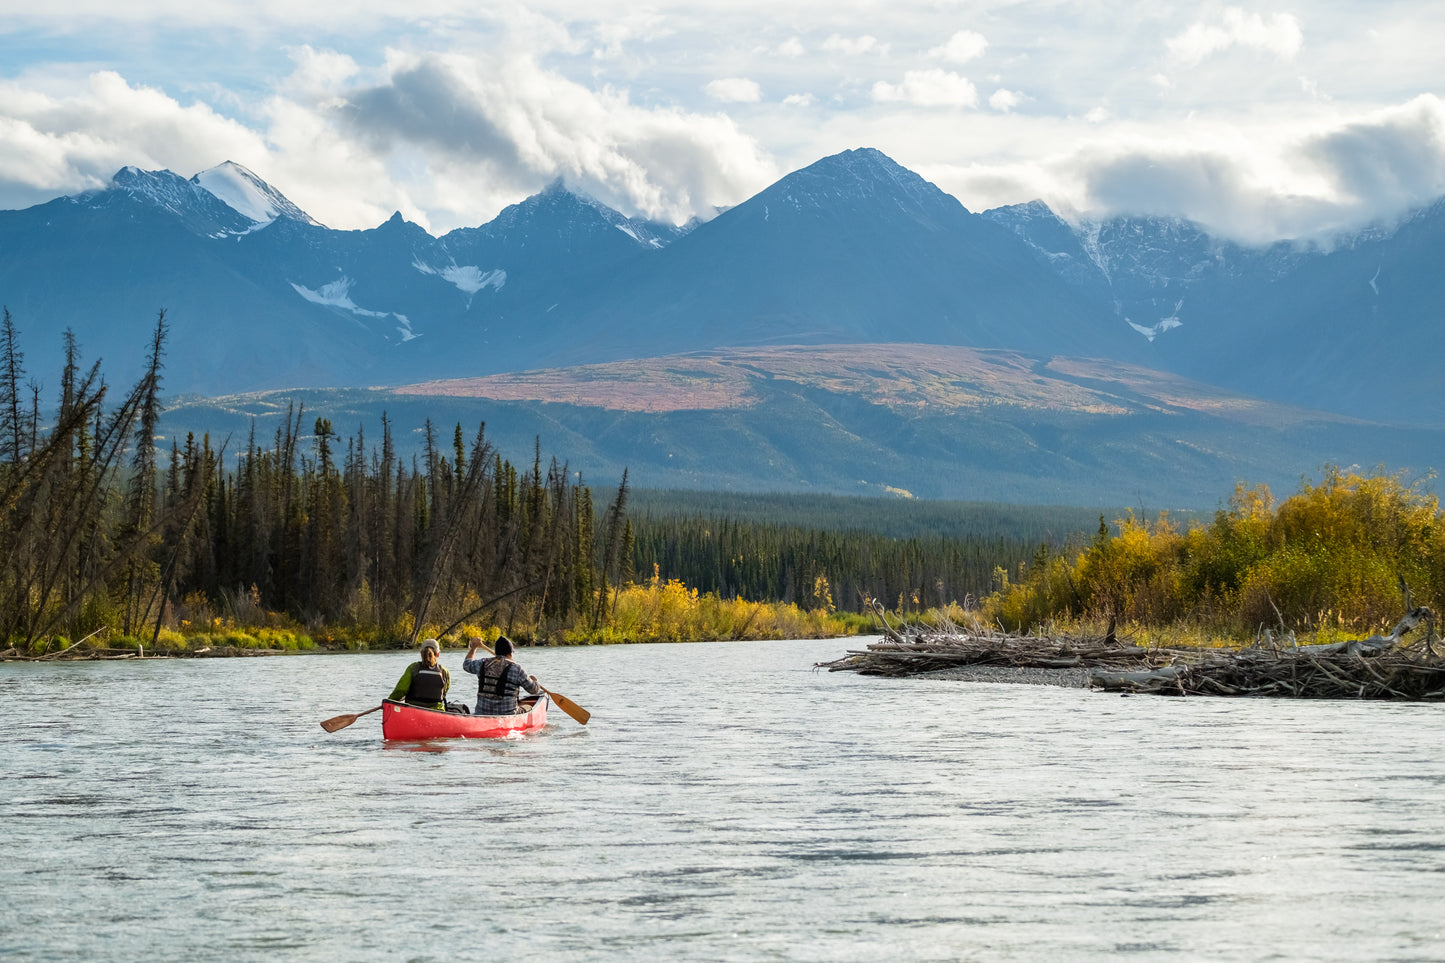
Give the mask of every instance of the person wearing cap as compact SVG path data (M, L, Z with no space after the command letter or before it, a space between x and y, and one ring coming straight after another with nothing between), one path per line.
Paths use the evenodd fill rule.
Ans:
M424 708L446 711L445 699L450 683L450 675L447 669L439 664L440 648L437 639L427 639L420 645L420 661L409 665L389 697L390 701L402 701Z
M463 663L463 670L479 677L478 697L473 715L495 716L515 714L520 711L517 699L518 690L523 689L536 696L542 690L534 675L529 675L511 659L515 646L504 634L497 639L494 657L477 659L475 655L483 643L479 637L471 637L469 649Z

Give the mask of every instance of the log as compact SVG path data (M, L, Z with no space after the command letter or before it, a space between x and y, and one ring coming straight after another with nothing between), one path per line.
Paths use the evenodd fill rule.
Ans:
M1157 686L1178 681L1181 675L1189 670L1187 666L1179 665L1172 665L1149 670L1137 671L1114 671L1099 669L1090 672L1089 685L1109 691L1123 689L1138 690L1146 687Z

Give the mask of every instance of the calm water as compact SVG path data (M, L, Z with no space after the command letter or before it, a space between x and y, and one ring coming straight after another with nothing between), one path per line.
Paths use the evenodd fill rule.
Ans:
M378 704L411 657L403 654L0 667L0 814L6 826L0 870L0 954L23 959L473 959L539 953L541 960L1116 960L1437 960L1445 958L1445 708L1428 706L1175 699L943 681L871 679L809 668L861 643L826 641L522 650L518 659L547 685L594 712L585 730L554 707L548 729L521 739L384 746L377 713L329 736L318 720ZM458 652L443 657L465 691Z

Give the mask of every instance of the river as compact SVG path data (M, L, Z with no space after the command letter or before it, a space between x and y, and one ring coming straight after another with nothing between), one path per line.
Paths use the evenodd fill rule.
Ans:
M42 960L461 960L537 955L546 961L653 960L1434 960L1445 958L1445 746L1440 705L1129 697L1079 690L924 679L888 680L812 670L865 639L519 650L518 660L547 686L593 712L585 729L554 707L544 731L515 739L384 745L377 712L332 735L318 721L378 704L412 656L405 653L55 664L0 663L0 812L6 824L0 956ZM453 697L473 692L452 649Z

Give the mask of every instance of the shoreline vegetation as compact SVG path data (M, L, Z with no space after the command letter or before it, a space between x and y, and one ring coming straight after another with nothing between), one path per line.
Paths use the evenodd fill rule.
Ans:
M1037 639L1108 634L1142 649L1241 650L1259 646L1267 630L1292 645L1327 645L1386 631L1403 610L1445 611L1445 522L1426 478L1325 468L1321 480L1278 502L1266 487L1241 484L1213 519L1100 515L1094 533L1055 530L1059 512L957 506L960 524L940 532L935 505L909 520L907 503L890 504L874 527L806 521L810 505L768 495L749 506L743 496L651 499L634 518L626 471L614 494L599 506L579 475L535 448L530 466L517 467L491 448L482 424L471 437L425 423L417 455L400 454L387 417L370 440L361 425L351 437L293 407L264 442L253 425L248 439L165 439L158 433L166 322L159 316L142 380L118 400L67 332L65 364L53 413L42 415L41 388L25 377L17 330L7 310L0 326L0 659L38 660L409 649L426 636L459 648L471 634L492 642L503 632L524 645L850 637L909 623L929 630L969 624ZM811 507L837 514L841 504L820 497ZM870 506L850 501L841 509L866 514Z

